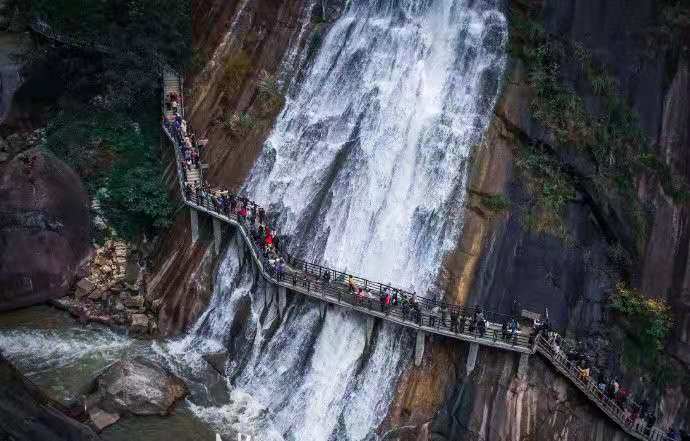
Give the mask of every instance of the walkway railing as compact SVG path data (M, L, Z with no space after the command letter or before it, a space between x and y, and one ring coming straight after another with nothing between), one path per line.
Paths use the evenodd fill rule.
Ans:
M408 327L462 340L522 353L532 353L533 338L523 333L504 336L500 325L488 321L483 332L473 319L476 308L451 305L445 312L431 308L431 303L417 302L416 309L411 302L412 296L408 293L399 296L400 300L398 306L382 304L376 292L361 296L351 290L346 283L349 274L341 272L286 255L285 271L279 272L273 262L265 256L255 235L256 231L246 220L233 213L221 212L209 199L206 194L188 196L182 189L182 198L188 206L237 227L250 251L253 259L263 276L271 283L320 300L339 305ZM163 126L164 133L174 146L179 182L183 182L182 164L179 150L168 128ZM365 283L368 290L372 288L393 290L386 285L360 278L353 277L355 285L364 288ZM323 276L328 272L331 277L327 282Z
M202 199L186 197L184 189L185 184L179 147L164 123L163 131L172 144L176 160L176 169L182 197L186 205L236 226L251 252L252 257L262 274L269 282L321 300L347 306L354 310L424 331L512 351L526 353L538 352L553 364L556 369L573 383L613 421L631 436L644 441L674 441L658 428L649 428L637 421L630 421L630 415L623 408L596 387L593 381L583 378L575 365L568 360L562 352L555 351L540 334L533 338L524 334L504 335L493 322L509 317L501 314L490 313L486 328L483 333L467 322L474 313L476 308L448 304L448 315L423 311L438 305L431 300L419 298L419 310L408 307L377 305L376 299L359 297L342 282L351 275L288 256L290 272L278 272L268 259L262 255L260 247L253 241L250 226L234 214L220 212L209 202ZM97 50L106 53L113 52L108 47L69 37L53 31L45 22L35 20L31 26L34 31L47 37L68 45ZM183 99L182 82L178 74L163 62L157 64L162 67L164 80L174 78L180 99ZM368 290L395 289L387 285L352 276L356 284ZM323 275L330 272L330 281L325 281ZM404 295L410 295L402 290L397 290ZM185 108L181 104L180 113Z
M579 389L600 409L629 435L642 441L672 441L661 429L648 427L641 421L633 421L631 413L603 393L591 379L582 377L577 367L560 352L555 351L541 335L531 335L520 332L516 334L504 333L500 324L511 317L491 312L483 312L486 319L486 327L481 331L473 319L478 308L446 304L443 312L438 310L440 304L429 299L419 298L415 308L409 301L414 295L409 292L290 256L285 254L287 263L285 271L278 271L274 263L264 255L256 229L245 219L232 212L221 210L209 192L197 192L186 195L182 161L179 146L165 124L163 130L172 144L176 159L176 165L182 198L187 205L237 227L263 277L271 283L325 302L347 307L353 310L410 328L510 351L529 354L538 352ZM393 290L398 291L399 298L407 301L396 306L383 304L377 294ZM349 278L358 286L375 295L361 296L351 290L346 282ZM182 82L174 72L168 71L164 75L176 75L179 92L182 97Z
M537 340L536 350L550 362L558 371L565 376L606 414L630 435L642 440L659 441L671 441L664 432L655 427L650 429L643 421L638 421L630 409L635 407L640 408L637 403L632 403L625 409L613 399L598 388L596 383L589 378L583 376L577 366L568 359L564 353L553 348L544 337L540 335Z
M223 211L213 200L213 196L209 192L197 191L187 195L185 184L180 147L167 125L163 123L163 131L173 146L182 199L189 206L239 228L243 237L264 277L275 284L327 302L340 305L411 328L516 352L531 353L534 340L529 335L520 332L503 335L501 327L495 320L507 321L511 317L499 313L482 311L487 323L483 330L473 319L478 308L434 302L404 290L302 260L285 253L286 269L285 273L278 273L274 264L266 257L255 235L257 229L231 211ZM379 297L385 292L397 293L399 301L398 306L382 304ZM362 288L367 294L363 297L352 291L347 284L348 279L358 288ZM164 84L172 84L173 70L164 72ZM181 82L178 76L177 89L173 91L179 96L183 95ZM164 90L164 97L169 94L170 90ZM330 279L324 279L327 273Z

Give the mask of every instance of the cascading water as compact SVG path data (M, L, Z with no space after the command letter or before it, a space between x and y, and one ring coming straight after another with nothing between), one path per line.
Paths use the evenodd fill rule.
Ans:
M462 210L468 155L489 121L505 65L506 21L496 0L352 0L328 33L301 84L291 83L291 95L246 184L243 192L279 216L271 222L292 237L290 250L301 257L430 296L444 254L454 246L462 226ZM332 307L324 315L316 303L294 296L285 311L279 311L273 291L257 274L236 237L219 266L213 300L187 337L177 341L140 344L103 330L57 337L47 330L0 331L0 347L16 361L31 354L39 369L70 365L81 356L96 357L98 366L125 353L146 353L165 363L189 382L194 396L188 404L194 413L232 440L236 431L251 434L254 440L369 440L389 409L399 376L410 362L413 338L404 329L380 323L371 346L366 346L363 317ZM216 400L208 385L208 367L200 355L225 348L229 352L227 397ZM40 348L26 348L24 340L40 342ZM242 0L233 27L247 2ZM292 50L289 55L293 60L304 59Z
M462 209L468 154L488 123L505 63L506 21L495 1L416 1L354 0L329 32L308 74L294 96L290 97L243 191L278 216L273 223L292 236L290 251L302 257L425 294L439 272L442 256L454 246L462 223ZM370 438L390 405L398 377L410 360L411 342L406 331L383 324L370 351L365 351L364 319L345 311L331 308L324 317L312 302L296 299L277 330L270 327L276 314L266 287L257 281L249 269L224 272L208 313L198 322L197 334L181 344L187 350L210 338L229 347L234 360L228 370L235 386L269 414L262 425L240 428L261 439L329 440L360 440ZM226 409L199 408L198 412L227 424ZM226 267L238 267L237 249L226 256Z

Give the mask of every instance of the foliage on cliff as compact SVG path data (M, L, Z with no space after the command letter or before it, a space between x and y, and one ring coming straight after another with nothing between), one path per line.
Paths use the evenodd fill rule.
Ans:
M145 232L151 233L170 222L173 211L163 180L163 167L156 154L160 143L160 69L163 62L183 70L191 61L191 5L190 1L166 2L155 0L106 0L95 2L76 0L21 0L27 24L39 19L48 24L53 31L66 36L97 43L109 48L105 51L76 48L64 45L37 46L27 57L26 77L46 71L52 72L50 87L60 90L59 96L49 110L47 147L74 167L82 177L92 196L97 195L105 215L118 233L131 238Z
M569 205L577 199L590 205L613 252L624 257L611 259L612 265L605 269L628 281L637 270L636 263L646 243L648 212L638 197L637 184L643 175L649 185L657 183L665 195L677 203L686 203L690 197L690 186L658 153L659 149L642 127L617 81L583 44L546 32L537 14L524 5L513 9L511 19L511 54L524 66L531 95L530 112L541 136L525 135L516 150L516 167L533 203L523 214L527 226L569 240L566 212ZM673 360L664 352L664 344L671 327L671 312L663 301L648 298L638 291L619 285L612 298L611 308L618 319L609 328L621 350L622 359L629 372L645 377L658 386L677 380ZM681 42L671 43L670 39L678 37L688 25L687 1L669 0L658 6L658 27L654 33L640 28L639 35L654 35L657 41L666 41L671 46L657 46L659 61L677 56L678 49L688 51Z
M131 239L142 233L150 233L170 222L174 209L161 180L163 167L152 147L158 144L158 134L157 119L134 122L126 115L102 111L96 107L85 107L62 111L49 121L47 147L72 166L81 176L90 193L97 196L104 215L119 234Z
M607 73L605 68L594 61L586 46L548 34L540 24L523 11L514 10L512 16L512 31L511 50L514 56L522 60L527 69L528 81L534 95L529 107L532 115L549 133L549 145L523 145L519 152L517 165L526 177L528 187L536 202L537 230L550 232L560 237L568 236L562 221L566 204L575 197L577 186L593 188L593 196L623 207L629 222L634 228L639 246L647 228L635 192L634 179L643 173L656 176L667 195L677 201L686 201L690 194L687 183L672 173L669 166L657 158L654 147L639 124L638 119L618 89L615 79ZM565 157L578 155L581 163L592 169L590 173L574 170L575 166ZM575 78L569 78L565 67L571 67L576 71ZM582 93L583 85L576 86L576 77L587 80ZM585 97L594 98L595 105L585 106Z
M662 353L666 339L671 329L672 323L671 311L666 302L662 299L649 298L639 291L628 287L624 284L619 283L614 294L611 299L611 307L622 319L625 331L625 337L623 343L623 360L628 368L650 372L653 380L657 385L662 385L668 381L668 363L664 358Z
M103 44L129 58L138 55L150 62L160 57L179 69L183 69L191 60L191 1L135 0L109 0L95 1L73 0L21 0L28 19L40 19L46 22L55 30L70 35Z

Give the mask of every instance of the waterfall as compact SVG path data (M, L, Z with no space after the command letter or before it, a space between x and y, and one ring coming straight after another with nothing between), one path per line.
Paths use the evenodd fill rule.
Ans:
M454 247L462 227L467 168L471 149L480 139L491 117L506 62L507 25L498 0L352 0L325 36L302 80L291 82L285 106L242 191L277 215L271 222L292 237L289 250L298 256L429 296L438 296L434 287L444 254ZM379 322L370 345L366 343L364 317L332 306L324 313L319 303L291 294L286 309L278 307L276 292L257 273L238 238L234 236L217 270L212 302L185 338L171 341L141 342L103 330L73 328L59 335L51 330L0 330L0 348L22 367L36 374L59 366L69 373L82 368L84 357L93 371L124 355L145 353L164 363L188 382L193 394L187 406L227 439L236 439L236 432L251 435L254 441L376 440L375 431L387 414L400 376L412 361L413 339L409 330ZM207 380L210 369L201 355L220 350L229 351L226 401L214 399ZM249 0L240 0L228 32L207 70L214 73L225 49L233 44L233 33ZM306 61L302 54L290 49L283 67ZM296 33L294 45L300 45L306 34L305 27Z
M453 248L461 230L468 160L472 146L479 141L492 113L506 61L507 23L497 1L447 0L363 0L351 2L340 19L330 29L304 79L288 100L242 191L279 216L272 222L292 236L291 251L301 257L427 295L438 295L432 291L444 254ZM278 319L274 296L249 266L241 263L241 247L229 249L218 277L212 305L197 324L195 333L180 343L179 354L199 347L228 346L232 360L228 370L234 389L267 415L252 427L232 427L252 434L254 439L321 440L369 440L387 412L399 377L411 360L412 341L408 331L381 323L370 351L365 350L364 319L345 310L330 308L324 317L317 303L294 297L285 316ZM221 426L228 423L228 408L197 407L197 413Z

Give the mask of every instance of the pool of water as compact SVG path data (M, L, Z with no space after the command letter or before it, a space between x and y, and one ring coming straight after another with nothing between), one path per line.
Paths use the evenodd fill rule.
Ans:
M55 400L65 403L78 399L86 393L94 377L104 368L117 359L130 356L143 355L160 362L166 363L154 348L161 344L156 341L135 339L98 325L80 326L69 314L47 306L39 306L0 314L0 350L29 378ZM166 417L149 416L145 417L128 416L101 432L102 439L110 441L129 441L133 440L168 441L173 433L175 441L215 440L215 431L190 410L196 406L192 401L186 401L178 405L173 415ZM209 392L199 393L199 384L187 381L194 395L203 402L208 399Z

